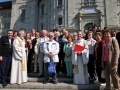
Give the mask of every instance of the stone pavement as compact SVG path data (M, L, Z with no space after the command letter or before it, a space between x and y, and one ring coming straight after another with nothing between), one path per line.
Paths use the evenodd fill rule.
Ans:
M12 89L10 90L17 89L24 89L33 90L31 89L36 90L36 89L39 90L103 90L103 89L105 85L101 86L99 85L101 84L93 84L79 85L75 85L71 83L60 83L56 84L56 85L51 83L45 84L43 84L39 82L27 82L27 83L19 85L15 84L12 85L8 84L8 86L4 89L10 89L8 90ZM0 90L2 90L3 89L1 84L0 86Z

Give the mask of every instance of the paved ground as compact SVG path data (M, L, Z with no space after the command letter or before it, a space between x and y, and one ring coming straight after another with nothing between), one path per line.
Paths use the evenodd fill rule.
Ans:
M101 88L99 84L95 84L81 85L74 85L70 83L60 83L56 84L56 85L51 83L45 84L44 84L37 82L27 82L27 83L19 85L16 84L12 85L9 84L5 89L31 89L29 90L33 89L37 89L40 90L38 89L43 90L100 90L100 88ZM0 86L0 90L3 89L1 85Z

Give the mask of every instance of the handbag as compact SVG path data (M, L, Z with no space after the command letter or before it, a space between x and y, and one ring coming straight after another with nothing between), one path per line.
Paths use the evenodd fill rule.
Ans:
M50 58L50 62L48 66L48 71L47 72L48 74L52 74L52 73L56 74L56 69L54 64L53 59Z
M103 78L104 80L105 76L105 71L103 69L101 73L101 78Z

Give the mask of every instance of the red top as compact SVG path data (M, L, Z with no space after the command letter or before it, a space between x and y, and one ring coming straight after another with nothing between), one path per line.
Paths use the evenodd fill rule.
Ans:
M108 56L108 42L105 42L104 47L104 61L107 62L109 61Z

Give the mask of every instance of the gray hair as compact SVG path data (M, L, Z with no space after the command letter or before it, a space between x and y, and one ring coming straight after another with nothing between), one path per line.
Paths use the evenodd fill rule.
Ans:
M54 33L53 32L49 32L49 36L52 35L54 36Z
M73 32L73 35L77 35L76 31L74 34Z
M18 36L20 36L23 31L25 34L25 30L21 30L18 32Z
M81 30L80 29L77 33L77 35L80 31L84 37L84 35L85 35L83 31Z
M42 32L46 32L47 34L47 30L42 30Z

